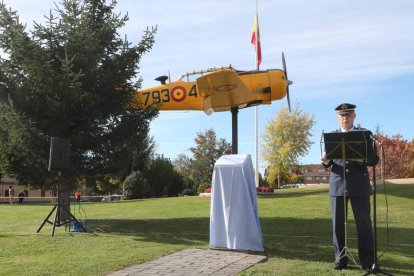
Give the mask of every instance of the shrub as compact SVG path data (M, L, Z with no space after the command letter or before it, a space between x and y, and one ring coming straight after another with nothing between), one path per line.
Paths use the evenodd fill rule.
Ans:
M183 177L177 172L169 159L162 156L158 156L150 162L145 168L143 174L148 181L151 186L154 193L154 196L158 197L169 196L176 196L180 194L184 187Z
M184 180L181 174L174 170L171 173L170 178L170 182L167 191L167 196L179 196L185 187Z
M193 196L197 194L191 189L184 189L182 193L183 196Z
M123 185L123 191L124 199L132 199L150 197L152 196L152 189L147 180L143 177L141 173L137 171L132 173L124 180Z
M197 189L197 194L203 193L207 187L208 188L211 187L210 183L203 183L199 185Z

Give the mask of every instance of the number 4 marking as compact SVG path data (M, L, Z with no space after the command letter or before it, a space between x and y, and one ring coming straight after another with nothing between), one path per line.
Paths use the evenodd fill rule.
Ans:
M192 96L197 97L197 94L196 85L194 84L191 89L189 93L189 96Z

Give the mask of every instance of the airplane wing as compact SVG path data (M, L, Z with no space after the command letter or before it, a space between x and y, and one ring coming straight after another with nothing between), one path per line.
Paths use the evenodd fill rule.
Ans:
M229 110L234 107L241 107L257 99L256 98L253 91L252 93L234 70L221 70L219 71L213 72L196 79L197 89L202 97L204 97L203 109L206 113L210 113L213 111L220 111Z

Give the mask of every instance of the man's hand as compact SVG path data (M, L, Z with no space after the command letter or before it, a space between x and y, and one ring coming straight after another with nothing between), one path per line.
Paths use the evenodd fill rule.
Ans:
M323 164L327 165L330 161L330 160L326 158L326 152L323 152L321 156L321 159L320 159Z

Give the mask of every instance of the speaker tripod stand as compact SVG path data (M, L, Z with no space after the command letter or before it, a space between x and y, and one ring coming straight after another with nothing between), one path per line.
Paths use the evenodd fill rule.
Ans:
M46 223L52 224L52 229L51 236L53 237L55 232L55 228L63 226L73 221L78 224L81 229L86 232L87 231L86 229L66 207L61 204L60 196L61 176L61 172L58 172L58 179L59 177L58 186L58 191L57 189L58 198L57 202L54 206L37 231L38 234ZM62 222L61 220L61 216L62 212L65 212L71 219ZM48 220L52 215L54 211L55 213L55 217L53 221Z

